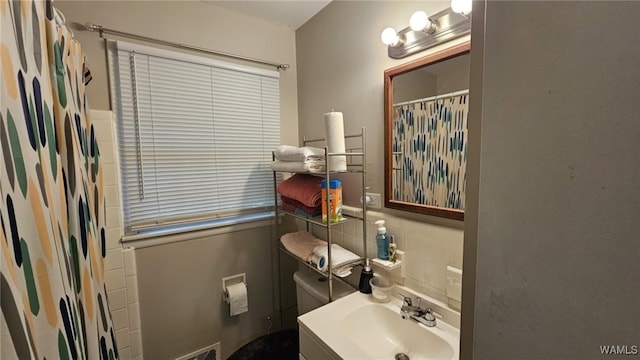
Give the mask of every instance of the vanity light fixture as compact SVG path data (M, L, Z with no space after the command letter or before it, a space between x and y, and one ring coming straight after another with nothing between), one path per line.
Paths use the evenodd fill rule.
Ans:
M472 0L451 0L451 9L455 12L463 15L467 15L471 13L472 9Z
M398 31L390 27L385 28L381 35L382 42L387 46L388 52L388 56L394 59L401 59L434 46L440 43L452 40L469 33L471 26L471 20L470 16L472 0L452 0L451 7L429 16L423 11L417 11L411 17L409 22L410 26Z

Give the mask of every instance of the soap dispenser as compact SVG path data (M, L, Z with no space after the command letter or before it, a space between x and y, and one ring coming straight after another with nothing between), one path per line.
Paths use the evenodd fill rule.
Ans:
M389 237L386 232L385 220L379 220L374 223L378 225L376 240L377 244L377 258L384 260L389 260Z

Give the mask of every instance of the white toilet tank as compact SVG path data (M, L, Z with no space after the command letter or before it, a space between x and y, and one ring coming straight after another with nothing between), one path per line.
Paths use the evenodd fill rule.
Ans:
M296 290L298 315L301 315L328 303L328 280L314 271L305 269L296 271L293 277L296 284ZM333 280L333 296L334 300L356 291L353 288L339 280Z

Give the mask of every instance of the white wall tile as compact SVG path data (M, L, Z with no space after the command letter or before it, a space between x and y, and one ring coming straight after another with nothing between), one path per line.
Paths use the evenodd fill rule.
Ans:
M363 224L362 220L357 220L353 223L355 223L355 230L356 238L362 238L363 234Z
M122 219L119 194L120 180L117 165L117 143L111 111L97 111L93 110L91 115L100 149L102 169L104 174L107 230L106 235L107 241L107 255L105 261L105 282L119 351L120 359L127 360L134 358L142 359L142 351L139 310L135 260L132 249L123 249L120 240L122 233ZM132 326L138 329L132 336L130 332Z
M432 287L427 284L426 283L424 292L423 293L439 301L444 303L448 303L448 299L445 292L442 291L438 289Z
M140 325L139 304L138 302L131 304L128 306L129 328L130 331L140 330L141 326ZM134 356L136 355L132 353L133 357Z
M117 228L121 228L121 216L119 207L107 207L106 212L106 223L107 229Z
M356 239L352 236L347 234L343 234L342 239L343 246L344 248L357 254L361 256L365 255L361 252L358 252L356 247L355 245ZM357 240L361 243L363 241L359 240Z
M113 151L113 143L111 142L101 142L99 141L98 143L100 151L100 159L103 165L110 164L114 164L115 162L115 155Z
M114 163L108 163L103 165L103 170L104 184L108 186L109 185L116 185L119 183L118 178L118 172L116 171L116 167Z
M365 256L363 243L361 238L353 238L355 239L354 244L355 253L360 256L364 257Z
M134 331L131 331L130 334L131 352L131 356L135 358L140 357L142 354L142 349L141 332L138 330Z
M344 223L343 222L342 228L343 226L343 233L346 235L355 236L356 234L356 224L361 224L355 221L348 221Z
M126 328L115 332L116 336L116 341L119 349L123 348L130 347L130 339L129 332L128 328Z
M345 232L343 231L344 223L336 223L338 224L334 224L331 226L331 230L336 231L340 233L341 233Z
M428 232L424 237L423 241L424 243L425 258L427 262L438 264L445 266L447 265L449 260L448 247L446 244L447 239L444 239L434 236Z
M107 207L120 207L119 190L119 185L108 185L104 186L105 196L105 202Z
M383 220L387 221L392 217L386 216L387 215L377 211L373 211L369 210L368 212L367 210L367 220L368 222L373 223L378 220Z
M377 244L374 237L374 239L372 240L367 240L367 257L370 258L376 258L377 256ZM357 243L361 244L363 242L361 241L357 241Z
M112 291L121 289L125 288L124 273L124 269L120 268L122 269L118 269L107 271L105 271L105 284L108 291Z
M446 265L435 264L428 262L426 264L426 283L430 286L446 294Z
M367 228L366 226L367 234L367 241L374 241L376 240L377 232L378 225L375 224L371 222L367 222Z
M125 276L129 276L136 275L137 271L137 267L135 254L135 250L132 248L128 248L123 250Z
M121 248L121 242L120 244L121 234L121 229L119 228L110 228L112 229L107 229L106 234L106 243L107 250L109 250L117 248Z
M112 141L112 137L111 124L110 120L101 119L97 119L93 117L91 120L94 127L96 138L99 142Z
M112 229L121 228L120 219L120 208L118 207L115 206L111 207L107 207L107 211L106 215L107 229Z
M124 267L123 258L123 252L121 248L114 248L116 249L106 251L106 257L104 263L104 267L105 271L119 269Z
M426 270L424 252L425 247L419 236L412 236L406 241L405 266L405 275L421 283L426 283Z
M457 237L448 242L448 265L461 269L462 269L463 259L463 249L464 237Z
M113 311L112 312L112 317L114 329L117 331L123 329L128 328L129 323L128 314L128 310L127 308L119 310Z
M131 348L129 347L125 347L127 348L119 349L120 360L130 360L132 359L131 354Z
M428 295L427 292L427 288L424 282L421 282L411 278L407 277L405 279L405 286L410 288L418 292Z
M109 307L111 311L121 310L127 307L126 292L124 288L119 290L113 291L108 292Z
M331 231L332 243L338 244L338 245L342 246L342 237L343 239L342 233L332 229Z
M137 303L138 301L138 294L137 277L135 276L127 276L125 280L126 284L127 298L127 303L130 304Z

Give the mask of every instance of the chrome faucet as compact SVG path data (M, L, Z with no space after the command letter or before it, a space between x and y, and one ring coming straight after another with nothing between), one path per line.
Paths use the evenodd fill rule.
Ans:
M418 306L412 306L412 301L410 297L404 296L403 303L401 310L401 315L403 319L407 319L411 318L425 325L425 326L432 327L436 326L436 319L432 312L431 308L424 308L420 307L420 298L417 298Z

